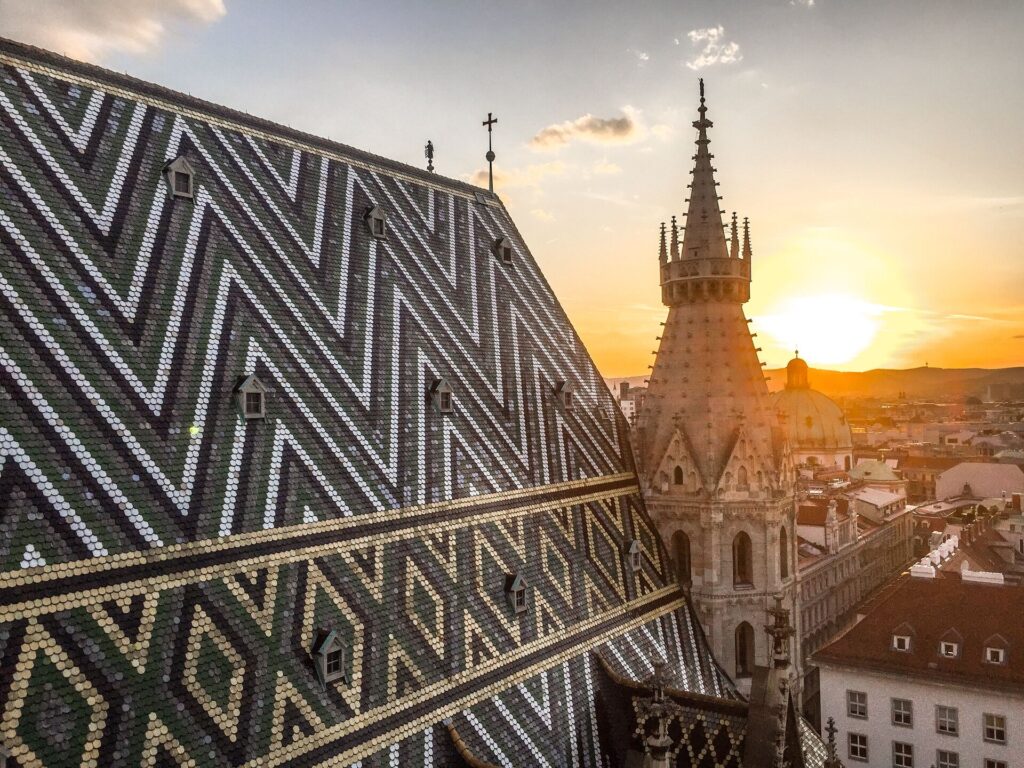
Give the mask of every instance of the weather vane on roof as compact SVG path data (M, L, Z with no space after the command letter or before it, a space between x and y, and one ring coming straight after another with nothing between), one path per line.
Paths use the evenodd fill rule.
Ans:
M427 169L430 173L434 171L433 161L434 155L434 147L431 140L428 139L424 149L424 155L428 162Z
M498 122L497 118L493 118L492 113L488 113L488 119L481 124L488 128L488 151L485 156L489 166L489 190L492 194L494 190L493 183L493 162L496 157L492 147L492 126Z

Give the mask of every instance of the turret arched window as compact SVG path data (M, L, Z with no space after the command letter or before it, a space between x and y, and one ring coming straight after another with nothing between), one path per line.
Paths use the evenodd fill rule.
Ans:
M752 544L749 535L742 531L734 537L732 549L733 557L733 578L735 587L747 587L753 585L752 570Z
M684 475L682 467L677 465L674 470L673 477L673 481L675 485L682 485L684 482Z
M691 569L691 554L690 541L688 536L685 532L680 530L674 533L672 538L673 554L675 562L677 579L682 584L690 584L692 580Z
M783 526L780 530L779 545L780 578L785 579L789 577L789 553L788 536L786 528Z
M736 677L748 677L752 675L755 656L754 652L755 636L752 626L747 622L742 622L735 628L735 643Z

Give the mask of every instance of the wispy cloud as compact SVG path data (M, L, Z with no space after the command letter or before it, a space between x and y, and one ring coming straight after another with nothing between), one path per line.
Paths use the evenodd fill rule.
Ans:
M528 143L531 148L539 150L549 150L558 149L576 140L599 144L626 144L638 141L645 137L647 132L640 111L629 106L625 106L621 117L598 117L588 113L576 119L550 125L540 130Z
M542 221L555 221L555 216L547 210L540 208L535 208L530 211L531 215Z
M790 6L800 6L810 8L815 6L815 0L790 0Z
M0 29L4 29L4 35L40 45L75 58L96 61L113 52L144 54L158 47L170 26L180 23L211 24L226 14L224 0L92 0L73 2L62 0L3 0L0 4Z
M568 167L564 162L556 160L548 163L531 164L522 168L496 168L494 172L494 181L496 189L507 188L537 188L545 178L563 175ZM488 180L488 168L480 168L470 175L469 181L479 186L487 186Z
M650 59L649 52L631 48L626 51L633 56L636 61L638 66L643 67Z
M727 64L741 61L743 57L738 43L726 40L724 27L719 25L715 27L700 28L692 30L687 33L687 37L695 50L699 49L694 57L686 62L686 66L694 71L718 64Z

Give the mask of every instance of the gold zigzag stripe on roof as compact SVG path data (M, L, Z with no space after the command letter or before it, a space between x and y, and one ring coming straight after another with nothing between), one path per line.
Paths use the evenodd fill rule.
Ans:
M262 531L132 553L0 573L0 589L16 590L17 595L29 594L52 581L97 575L110 583L90 588L77 588L73 579L64 591L57 585L45 595L7 604L0 596L0 614L7 621L65 611L75 607L212 580L231 574L355 550L399 540L516 518L636 493L635 475L619 474L478 497ZM340 541L319 542L271 553L250 553L251 545L267 544L367 527L367 534ZM163 574L118 580L116 571L165 564L177 559L182 561L182 569ZM223 563L194 568L187 567L187 560L212 553L230 554L233 549L240 550L239 558L226 557ZM568 494L554 502L537 502L538 497L564 491ZM632 480L614 488L587 493L591 487ZM497 502L512 505L477 513L472 511ZM463 514L453 519L440 513L464 510ZM372 529L390 523L387 532ZM436 522L423 517L436 513Z
M637 599L521 646L513 651L470 668L431 685L418 689L407 697L389 706L389 716L395 716L431 699L438 699L437 706L430 707L426 713L389 728L378 736L361 742L339 754L334 754L310 764L349 765L411 735L421 732L424 728L560 664L597 646L685 606L685 602L677 586L671 586ZM339 741L379 717L379 709L349 719L246 763L244 768L272 768ZM476 689L458 698L443 698L445 693L492 674L499 669L505 670L499 682ZM542 661L520 668L514 666L519 659L562 644L566 645L565 650L544 657ZM611 626L597 634L587 638L596 626L611 621ZM675 600L664 601L674 594L679 595Z

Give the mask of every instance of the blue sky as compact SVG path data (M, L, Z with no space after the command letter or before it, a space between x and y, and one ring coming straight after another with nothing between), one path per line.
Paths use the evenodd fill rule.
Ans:
M229 0L94 0L90 3L8 0L0 6L0 29L9 35L419 166L426 138L434 140L438 173L478 180L487 141L480 122L490 110L499 118L495 136L500 193L605 374L643 373L662 312L657 284L656 235L659 222L682 211L691 160L697 77L705 77L723 206L752 218L755 280L751 305L769 364L782 364L797 343L813 363L848 368L921 365L1010 365L1024 359L1024 56L1024 2L881 2L760 0L756 2L269 2Z

